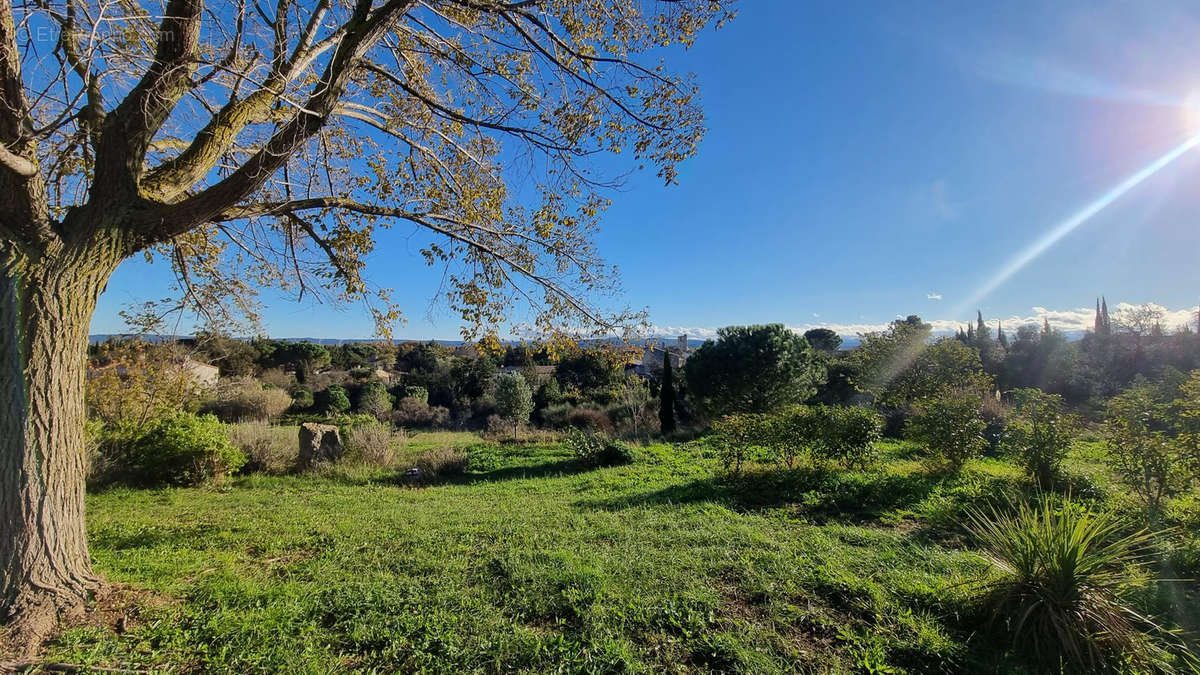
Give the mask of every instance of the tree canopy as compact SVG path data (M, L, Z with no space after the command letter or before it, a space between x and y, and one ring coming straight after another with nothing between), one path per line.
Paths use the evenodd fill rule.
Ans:
M743 412L762 412L771 411L785 405L804 401L815 393L817 383L824 374L822 366L804 338L779 323L767 325L726 327L719 330L717 340L706 342L685 363L685 372L689 394L697 405L710 415Z
M342 299L367 299L383 333L400 315L385 289L371 287L363 269L380 230L408 223L430 235L420 249L428 264L448 265L443 294L472 337L493 329L525 300L542 329L574 322L610 328L634 317L627 311L603 312L590 301L613 289L614 277L590 242L605 201L601 189L614 183L587 160L599 154L631 153L633 164L653 166L664 181L675 181L677 164L694 152L704 130L694 82L638 57L670 45L690 45L703 28L731 16L726 2L706 0L531 0L328 0L206 4L200 0L129 2L57 0L0 7L0 174L0 235L7 258L26 259L57 245L103 237L118 259L139 252L161 257L175 268L184 301L215 324L256 315L258 288L270 283L305 295L328 287Z

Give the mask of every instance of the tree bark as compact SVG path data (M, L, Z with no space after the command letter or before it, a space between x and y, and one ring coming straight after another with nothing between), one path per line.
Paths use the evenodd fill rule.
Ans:
M0 262L0 623L7 624L11 640L19 651L33 652L66 613L79 611L101 584L91 567L86 538L84 495L87 459L84 450L84 384L89 324L101 290L120 261L119 248L102 235L79 247L60 242L50 251L39 252L33 258L10 254L8 262Z

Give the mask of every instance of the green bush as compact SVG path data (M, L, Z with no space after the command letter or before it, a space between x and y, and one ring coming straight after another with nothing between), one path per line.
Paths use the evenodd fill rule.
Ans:
M907 424L907 434L910 439L922 444L930 454L930 458L953 471L959 470L967 460L981 454L987 445L984 435L986 423L982 416L979 396L970 392L948 392L932 398L924 399L915 406L915 413Z
M810 451L820 436L820 418L815 409L803 406L793 406L773 415L771 419L763 421L763 425L760 431L763 442L769 445L773 451L776 461L788 468L793 468L802 454Z
M587 465L600 467L627 464L634 461L634 453L631 447L624 443L609 438L603 434L576 429L572 429L566 436L566 442L579 461Z
M131 440L122 459L122 473L132 482L142 484L195 485L227 476L241 468L247 461L246 455L231 443L226 428L214 415L197 416L189 413L176 414L150 422L141 434Z
M1020 389L1013 393L1017 414L1016 418L1008 422L1003 437L1003 446L1017 457L1029 475L1035 478L1044 487L1048 487L1059 481L1063 474L1062 467L1073 439L1074 420L1064 412L1061 396L1044 393L1037 389Z
M727 436L736 444L739 436L744 447L763 446L771 448L777 461L789 468L794 467L800 455L807 452L815 462L836 462L848 468L864 468L875 461L875 444L882 438L883 420L874 410L863 407L841 406L795 406L773 415L743 420L750 427ZM730 430L719 424L718 429Z
M471 445L466 448L467 461L466 466L467 471L478 473L486 473L499 469L502 464L502 458L499 447L493 444L480 443Z
M865 468L876 460L876 444L882 437L884 422L880 415L868 408L857 406L821 406L816 409L816 422L817 438L811 449L819 459L836 462L848 468Z
M739 473L743 465L752 458L753 448L770 447L776 432L776 424L771 416L760 414L738 414L724 416L713 425L718 445L717 453L725 469L734 473Z
M314 395L309 389L298 389L292 393L292 402L291 411L298 412L308 410L314 406Z
M1170 655L1159 639L1167 637L1130 605L1128 592L1137 580L1136 568L1142 566L1151 537L1144 531L1130 532L1128 524L1112 513L1091 511L1067 498L1057 509L1047 501L1034 508L1022 502L1010 513L977 509L969 512L967 526L991 563L995 575L984 585L990 613L1001 620L1017 651L1025 652L1052 672L1065 670L1087 672L1135 672L1169 670Z
M345 388L339 385L331 385L322 391L317 398L316 404L320 410L327 414L334 415L344 413L350 410L351 406L348 394Z
M397 388L395 394L397 399L410 398L416 399L428 406L429 392L426 387L415 385L405 385Z
M385 385L378 381L370 381L360 389L357 399L357 409L359 413L370 415L381 420L389 416L394 404L394 399L388 392Z
M1158 510L1165 498L1184 490L1194 477L1189 471L1189 454L1187 445L1171 434L1176 419L1167 405L1159 402L1153 385L1138 383L1115 397L1108 404L1105 426L1109 462L1120 477L1145 503L1150 510Z

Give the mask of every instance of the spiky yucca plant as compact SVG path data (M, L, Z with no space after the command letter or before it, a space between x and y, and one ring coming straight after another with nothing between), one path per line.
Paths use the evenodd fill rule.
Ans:
M1143 529L1130 534L1124 522L1113 513L1093 511L1067 498L1058 507L1043 499L1036 507L1023 502L1007 509L977 509L969 512L967 526L998 573L986 586L998 620L1003 620L1017 650L1028 653L1050 669L1090 672L1139 670L1172 671L1172 636L1127 603L1126 594L1135 584L1137 568L1143 566L1152 535Z

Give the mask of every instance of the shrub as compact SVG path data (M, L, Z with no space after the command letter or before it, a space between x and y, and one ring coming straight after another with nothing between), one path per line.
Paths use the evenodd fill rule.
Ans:
M198 386L168 348L136 340L105 343L100 349L100 357L90 365L85 386L85 399L89 414L109 425L141 425L153 419L169 415L178 410L196 411L205 393L202 387Z
M343 436L346 451L352 457L371 465L387 467L395 464L395 455L392 448L392 435L390 425L380 423L373 419L368 423L349 424Z
M494 471L500 468L502 464L502 458L498 447L491 444L474 444L466 448L467 460L467 465L466 469L472 472L483 473Z
M313 393L307 389L298 389L292 393L292 402L291 411L298 412L308 410L312 408L315 402Z
M771 416L756 414L741 414L724 416L713 425L719 446L717 452L725 469L734 473L739 473L743 465L751 456L751 452L754 447L769 446L772 433Z
M142 484L194 485L231 475L247 462L246 455L230 442L225 426L213 415L198 416L190 413L177 413L171 416L155 420L147 425L144 432L130 443L124 455L123 470L130 481Z
M281 415L294 404L292 397L284 390L272 387L265 387L252 377L223 382L217 389L216 399L205 406L205 410L216 415L224 421L261 420L268 421Z
M371 415L378 419L382 420L389 415L393 406L393 399L382 382L372 381L363 386L358 395L358 412Z
M1064 412L1061 396L1044 393L1037 389L1021 389L1014 392L1017 414L1016 418L1008 423L1003 438L1004 447L1017 457L1029 475L1035 478L1044 487L1048 487L1061 479L1063 463L1072 441L1074 425L1072 418Z
M813 452L822 459L837 462L848 468L865 468L876 460L875 445L882 437L884 422L880 415L868 408L857 406L820 406L817 410L818 441L813 445Z
M581 406L571 410L567 416L567 424L576 429L608 434L612 431L612 422L604 411L597 408Z
M587 465L599 467L612 466L631 463L634 459L634 453L631 447L624 443L613 440L603 434L574 429L566 435L566 442L580 462Z
M498 437L506 434L515 440L517 436L516 430L509 426L508 422L498 414L487 415L485 422L486 433L490 437Z
M418 457L413 465L420 470L421 475L424 480L430 480L452 476L461 475L467 470L470 460L468 454L462 449L446 445L424 451Z
M439 406L429 406L418 398L402 398L396 405L396 409L392 414L392 421L399 426L429 428L443 425L449 417L449 409Z
M1184 445L1168 435L1169 424L1169 409L1156 401L1153 389L1150 385L1136 384L1109 401L1105 426L1109 458L1113 468L1125 483L1152 509L1158 509L1164 498L1184 488L1191 478L1188 471L1188 454Z
M568 426L568 418L574 408L568 403L561 403L549 406L540 412L540 416L542 424L547 427L554 429L562 429Z
M288 389L296 384L294 376L290 373L278 368L271 368L263 370L258 379L264 384L281 389Z
M986 425L980 411L980 400L977 395L967 392L947 392L936 397L922 400L915 408L915 415L909 420L907 430L909 438L922 444L934 459L953 471L959 470L968 459L978 456L987 445L983 435Z
M401 399L406 398L411 398L416 399L423 403L428 404L429 392L426 387L414 385L398 386L396 392L397 398Z
M1035 508L1021 502L1012 514L974 509L968 513L967 525L999 576L985 584L991 612L1003 621L1016 649L1025 650L1055 673L1065 665L1087 672L1127 670L1129 665L1151 666L1168 658L1160 643L1140 630L1155 628L1128 604L1125 592L1134 580L1131 570L1144 562L1143 554L1151 538L1144 530L1126 535L1127 525L1112 513L1092 512L1068 499L1058 509L1045 502Z
M801 454L809 451L818 440L820 432L820 421L815 409L802 406L794 406L774 415L763 430L764 440L773 448L777 461L788 468L793 468Z
M317 398L316 404L319 409L328 414L333 415L344 413L350 410L351 406L347 392L345 388L339 385L331 385L320 392L320 394Z
M982 397L980 401L981 405L980 411L985 423L984 437L988 445L988 451L997 453L1005 447L1005 432L1011 420L1012 412L1008 405L992 396L987 395Z
M297 458L297 448L295 427L274 427L263 421L250 421L227 426L231 443L247 456L248 460L241 470L245 472L258 472L276 474L284 473L292 467Z

